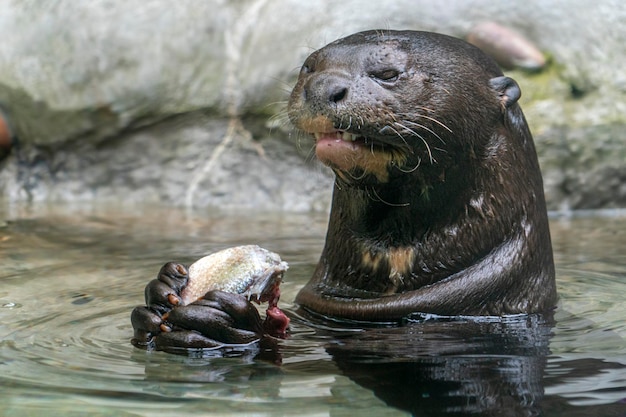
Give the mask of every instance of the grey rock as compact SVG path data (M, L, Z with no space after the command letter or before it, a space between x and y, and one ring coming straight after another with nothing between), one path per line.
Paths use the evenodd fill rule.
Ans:
M335 39L360 30L376 28L432 30L463 38L476 23L492 20L521 34L548 56L548 68L540 73L510 72L523 88L523 107L535 136L544 174L548 205L553 209L621 207L626 200L624 159L626 114L626 59L626 5L618 0L529 0L525 2L493 2L485 0L450 0L443 4L426 0L364 1L349 0L341 2L281 0L182 0L177 2L125 0L92 1L3 1L0 19L0 103L20 141L0 163L0 195L9 200L52 201L83 201L120 200L203 207L327 210L332 177L309 157L307 144L300 150L284 116L285 101L302 61L310 52ZM278 115L278 129L265 126Z
M86 141L41 148L24 148L0 172L0 188L10 199L40 202L89 201L113 202L120 199L125 204L167 204L178 206L212 208L224 210L251 209L260 211L281 210L296 211L329 210L329 191L332 185L332 176L314 160L304 164L308 138L291 138L289 134L272 135L266 126L253 119L243 124L237 119L209 117L198 112L178 117L98 143ZM304 143L301 149L297 141Z

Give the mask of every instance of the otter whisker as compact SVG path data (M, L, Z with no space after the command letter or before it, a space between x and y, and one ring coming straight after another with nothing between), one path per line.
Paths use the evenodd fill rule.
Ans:
M370 194L370 189L367 187L362 190L365 192L367 199L371 200L372 201L381 201L376 199L375 199L371 192Z
M388 206L393 207L406 207L410 205L410 202L402 203L392 203L385 200L376 192L375 188L371 188L371 190L375 198L376 199L371 199L374 201L378 201ZM370 196L369 192L368 191L368 196Z
M423 118L431 121L437 124L447 130L448 132L453 133L453 131L446 125L440 121L432 117L423 114L415 113L409 114L405 113L401 115L405 118L403 121L407 123L412 125L417 126L429 132L435 136L445 145L445 140L439 135L431 129L422 124L410 120L418 117ZM421 107L427 111L431 111L431 110Z
M430 116L424 115L425 114L416 113L418 114L413 114L410 116L416 116L424 118L430 120L439 125L450 132L450 133L454 133L449 127L440 121ZM420 109L430 112L433 112L433 110L427 108L422 106L419 106Z
M274 114L269 118L270 126L273 127L275 126L282 127L288 126L290 123L288 111L285 107L284 109L282 109L278 112Z
M375 154L374 148L374 144L372 143L368 144L371 146L369 146L370 148L370 152L373 157Z
M412 153L413 153L412 148L400 132L389 125L385 125L379 132L383 134L385 130L389 129L393 131L404 143L405 144L407 149ZM402 128L406 130L404 126L400 125ZM394 124L399 124L396 122L394 122Z
M413 168L406 170L399 166L397 167L398 169L399 170L404 173L411 173L417 170L421 164L421 160L422 161L420 157L418 157L418 159L417 163Z
M305 161L311 161L315 152L315 144L312 144L306 152L305 157ZM298 151L303 151L302 142L305 138L306 137L298 133L296 139L296 144Z
M430 133L437 138L441 142L445 145L445 141L435 132L429 128L419 123L413 122L406 120L404 120L404 122L410 125L418 127L425 130Z
M424 144L426 148L431 164L435 163L437 162L433 156L431 150L430 146L423 136L411 129L407 127L400 123L396 123L394 124L398 125L414 136L418 137Z
M348 173L351 178L356 181L359 181L365 178L367 174L367 172L362 170L361 175L354 175L350 170Z
M308 163L314 160L315 158L315 151L316 147L315 144L313 144L308 151L305 156L305 162ZM298 146L300 150L300 144L298 141Z
M270 102L263 106L264 109L271 108L269 107L275 106L279 106L286 111L287 109L288 104L288 100L279 100L271 102ZM284 90L287 91L289 90Z

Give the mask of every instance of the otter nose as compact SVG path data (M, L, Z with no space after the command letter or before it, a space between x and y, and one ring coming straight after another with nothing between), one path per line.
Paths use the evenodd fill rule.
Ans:
M335 84L337 85L332 85L328 93L329 100L328 101L332 103L337 103L341 101L347 96L348 89L346 86L339 84Z
M331 75L321 75L311 79L304 87L304 99L311 104L318 106L323 106L331 104L338 104L347 98L349 90L348 81L342 77Z

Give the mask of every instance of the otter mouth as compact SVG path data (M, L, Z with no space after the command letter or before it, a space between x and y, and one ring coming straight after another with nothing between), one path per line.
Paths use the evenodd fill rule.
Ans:
M351 177L355 179L355 175L359 177L369 174L374 175L378 182L387 182L389 177L389 167L394 164L402 163L404 158L393 146L382 141L344 130L335 130L328 132L311 132L316 142L315 147L316 155L319 160L330 167L343 178Z
M329 132L314 132L312 134L315 139L315 145L316 155L320 161L332 167L347 171L360 163L364 156L364 152L368 151L373 145L372 141L368 141L364 136L341 130L336 130ZM373 153L370 157L374 157Z
M330 132L327 133L319 132L312 133L317 143L322 140L339 140L364 145L368 143L365 137L360 135L341 130Z
M356 150L356 147L366 147L369 152L393 152L394 146L380 139L365 136L359 133L355 133L343 130L335 130L330 132L313 132L312 135L315 139L316 147L333 144L337 146L343 145Z

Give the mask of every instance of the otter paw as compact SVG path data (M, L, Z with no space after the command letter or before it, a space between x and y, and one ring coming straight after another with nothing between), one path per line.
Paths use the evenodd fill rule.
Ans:
M131 321L134 331L134 335L131 341L133 345L137 347L151 349L153 342L153 338L162 331L161 327L163 324L161 314L145 306L141 306L134 308L131 314Z
M244 297L240 295L221 291L210 291L204 297L189 305L175 307L168 313L163 316L164 323L172 334L163 338L176 343L177 347L197 347L198 343L209 340L218 344L226 345L233 344L246 344L260 339L264 333L262 321L256 308ZM202 336L202 339L188 333L190 331ZM183 335L172 335L179 332L187 332ZM187 346L185 341L189 342Z
M145 300L147 305L161 313L165 313L181 303L180 293L185 287L189 279L187 268L181 264L173 262L167 262L160 270L156 279L149 282L145 289Z

